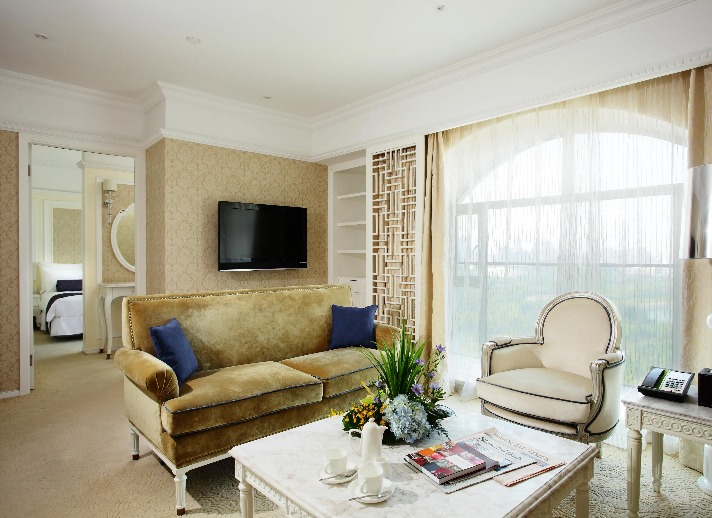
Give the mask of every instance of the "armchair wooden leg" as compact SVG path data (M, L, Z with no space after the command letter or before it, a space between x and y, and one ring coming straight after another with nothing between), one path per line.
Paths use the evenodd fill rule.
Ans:
M130 432L132 444L132 459L134 460L138 460L139 458L139 437L137 433L132 429L130 429Z
M597 454L597 458L602 458L603 448L602 450L603 441L600 441L595 443L598 452Z
M185 514L186 500L186 480L187 478L186 471L182 469L177 469L174 479L176 487L176 511L178 516L181 516Z

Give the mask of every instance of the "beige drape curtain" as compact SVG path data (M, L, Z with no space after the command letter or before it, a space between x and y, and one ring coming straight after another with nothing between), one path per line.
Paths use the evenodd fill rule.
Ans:
M712 163L712 65L692 70L690 82L689 108L688 112L689 140L689 167L693 167Z
M425 353L429 356L433 346L445 343L445 300L444 249L443 162L443 137L441 132L426 136L426 157L422 238L421 269L422 273L420 295L419 336L421 340L428 338L430 349ZM449 391L446 377L441 376L447 369L446 359L441 362L438 378L445 390Z
M712 366L712 331L706 325L706 316L712 312L712 259L706 258L684 259L682 269L682 309L681 366L683 370L697 373L703 368ZM712 163L712 65L692 70L690 80L688 112L688 159L690 168ZM685 465L701 472L703 467L702 445L689 441L681 440L680 445L680 461Z
M712 367L712 331L706 325L706 316L712 312L712 259L708 258L686 259L683 265L683 298L681 350L681 365L684 370L698 372L705 367ZM690 168L712 163L712 65L692 70L690 79L688 113L688 164Z

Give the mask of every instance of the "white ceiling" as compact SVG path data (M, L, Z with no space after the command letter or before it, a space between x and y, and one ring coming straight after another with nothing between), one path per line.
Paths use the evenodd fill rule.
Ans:
M239 0L0 0L0 68L122 96L137 97L156 80L304 117L315 117L449 66L603 10L633 4L636 0L383 0L258 0L251 2ZM202 40L196 46L185 41L189 35ZM45 33L50 39L37 39L34 33Z

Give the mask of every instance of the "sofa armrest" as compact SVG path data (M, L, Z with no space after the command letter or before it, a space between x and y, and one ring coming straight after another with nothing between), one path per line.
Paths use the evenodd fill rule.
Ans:
M523 368L538 367L543 367L540 359L541 349L541 344L532 337L511 338L505 337L497 337L491 341L484 343L482 349L481 365L483 377L499 372Z
M134 384L150 397L158 402L162 403L179 395L177 376L170 366L145 351L121 348L116 351L114 359L115 363Z
M401 340L400 339L401 330L395 327L390 325L376 322L375 327L374 333L376 342L379 346L383 342L390 344L397 340Z

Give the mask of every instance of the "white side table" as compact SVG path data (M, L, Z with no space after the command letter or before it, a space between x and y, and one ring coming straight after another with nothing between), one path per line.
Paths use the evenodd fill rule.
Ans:
M638 517L640 490L641 453L642 437L640 430L645 429L652 432L652 471L654 491L659 493L661 488L663 452L662 444L663 434L671 435L706 444L712 444L712 408L697 405L697 387L691 387L684 402L676 402L642 395L637 392L623 397L622 402L626 410L625 420L628 430L627 451L628 463L627 484L628 518Z
M111 305L114 299L132 295L135 293L135 283L131 282L124 282L120 283L98 283L99 288L98 311L100 323L104 330L106 339L106 345L107 359L111 358L113 342L113 329Z

